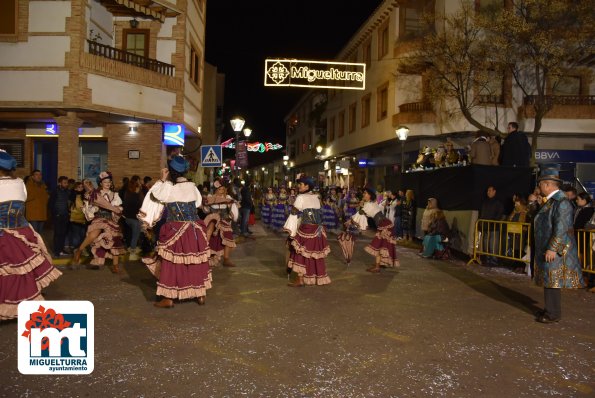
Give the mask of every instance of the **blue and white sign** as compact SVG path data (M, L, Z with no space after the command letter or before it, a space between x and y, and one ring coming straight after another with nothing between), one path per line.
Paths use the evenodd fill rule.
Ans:
M184 144L185 130L183 125L179 124L175 124L163 123L163 142L165 145L178 146L183 146Z
M50 123L45 125L45 133L48 135L58 135L58 125L54 123Z
M201 148L201 167L222 167L222 145L202 145Z
M537 150L535 153L535 158L537 163L595 163L595 151L589 150Z

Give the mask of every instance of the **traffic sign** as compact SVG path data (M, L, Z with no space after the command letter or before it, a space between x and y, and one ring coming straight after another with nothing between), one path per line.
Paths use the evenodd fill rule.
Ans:
M221 145L202 145L201 148L201 167L222 167L222 149Z

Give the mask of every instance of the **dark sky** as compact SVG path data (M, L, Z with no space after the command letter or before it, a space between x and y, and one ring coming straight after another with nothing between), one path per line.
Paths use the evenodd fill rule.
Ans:
M206 44L205 57L207 62L216 66L220 72L226 74L225 109L225 121L237 113L246 119L246 125L254 129L250 141L268 141L284 144L285 129L283 119L298 99L306 92L304 88L290 88L264 87L264 59L269 58L291 58L321 60L332 60L362 24L383 0L233 0L208 0L207 5ZM249 161L253 165L271 160L270 156L251 154ZM231 138L234 134L227 121L223 138ZM275 156L282 156L281 151L276 151Z

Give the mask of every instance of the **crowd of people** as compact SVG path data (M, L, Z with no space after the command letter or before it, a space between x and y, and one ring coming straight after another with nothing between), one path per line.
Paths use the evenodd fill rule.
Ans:
M197 299L198 304L205 304L206 291L212 286L212 267L235 267L231 257L238 235L250 239L250 226L257 207L264 226L275 232L288 232L286 262L288 273L295 275L289 287L331 284L324 260L331 253L327 233L334 232L348 264L351 260L356 237L371 224L376 234L363 250L374 258L367 271L378 274L383 267L400 267L396 246L397 240L422 239L420 255L425 258L448 258L450 229L438 198L429 198L422 215L420 236L416 232L417 204L413 190L390 191L365 187L352 190L330 187L319 189L311 177L300 176L293 188L269 188L259 196L251 181L217 179L211 184L196 185L184 177L190 164L181 156L171 156L158 181L137 176L124 179L119 190L115 191L112 174L107 171L101 172L94 184L91 180L75 181L59 176L56 189L48 193L39 170L34 170L25 182L14 177L14 158L0 150L0 224L0 248L7 259L1 264L3 272L0 276L0 319L15 318L18 301L41 298L41 289L60 276L41 237L49 213L54 224L53 257L64 257L73 249L72 268L78 267L83 255L92 256L88 268L101 269L110 259L112 272L120 273L119 258L128 252L128 261L138 260L143 247L145 256L141 259L158 280L156 293L161 299L154 304L161 308L172 308L175 300ZM538 315L545 324L560 320L559 296L547 290L583 286L576 246L570 251L578 237L565 235L568 231L595 228L593 201L587 193L578 193L570 186L561 187L559 176L546 169L533 193L526 198L518 194L513 197L514 210L506 216L504 206L496 197L496 187L490 186L479 213L480 220L534 222L536 226L531 248L535 258L534 279L546 289L546 311ZM555 280L548 271L558 259L556 255L563 257L563 266L573 270L575 277L570 283L564 275ZM509 237L498 236L501 229L484 235L486 248L493 247ZM544 246L544 233L552 233L554 223L562 223L564 231ZM574 225L565 226L565 222L550 215L554 211L571 214ZM484 262L489 266L500 265L497 256L487 255ZM583 247L592 243L585 240Z

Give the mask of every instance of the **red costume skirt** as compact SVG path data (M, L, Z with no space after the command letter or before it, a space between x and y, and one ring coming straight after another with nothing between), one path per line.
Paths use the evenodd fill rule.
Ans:
M16 318L18 313L18 303L27 300L43 300L40 290L62 275L60 271L53 267L50 256L40 235L29 226L11 229L0 229L0 320Z
M393 224L389 219L384 219L377 226L377 231L372 241L365 249L366 252L376 257L376 256L380 255L380 265L384 265L390 267L399 267L400 265L396 251L396 238L393 232Z
M325 228L321 225L311 224L302 224L298 229L296 235L290 240L290 257L288 267L302 277L306 285L322 285L329 284L331 281L326 271L325 259L331 251L327 240Z
M171 221L163 225L160 230L160 234L156 249L157 256L153 258L144 258L143 260L153 275L158 278L156 294L167 298L180 300L206 296L206 290L212 287L212 277L208 262L210 253L206 237L205 227L202 221L187 222Z
M230 221L226 219L222 219L216 212L207 216L204 221L207 226L211 222L215 222L215 227L209 241L210 252L212 257L211 265L216 266L223 255L225 247L235 248L237 246L233 236L233 229Z
M111 219L103 218L95 218L88 227L87 233L98 230L101 232L98 236L91 244L91 251L93 258L89 264L93 265L103 266L106 259L113 258L126 253L123 240L123 236L118 224Z

